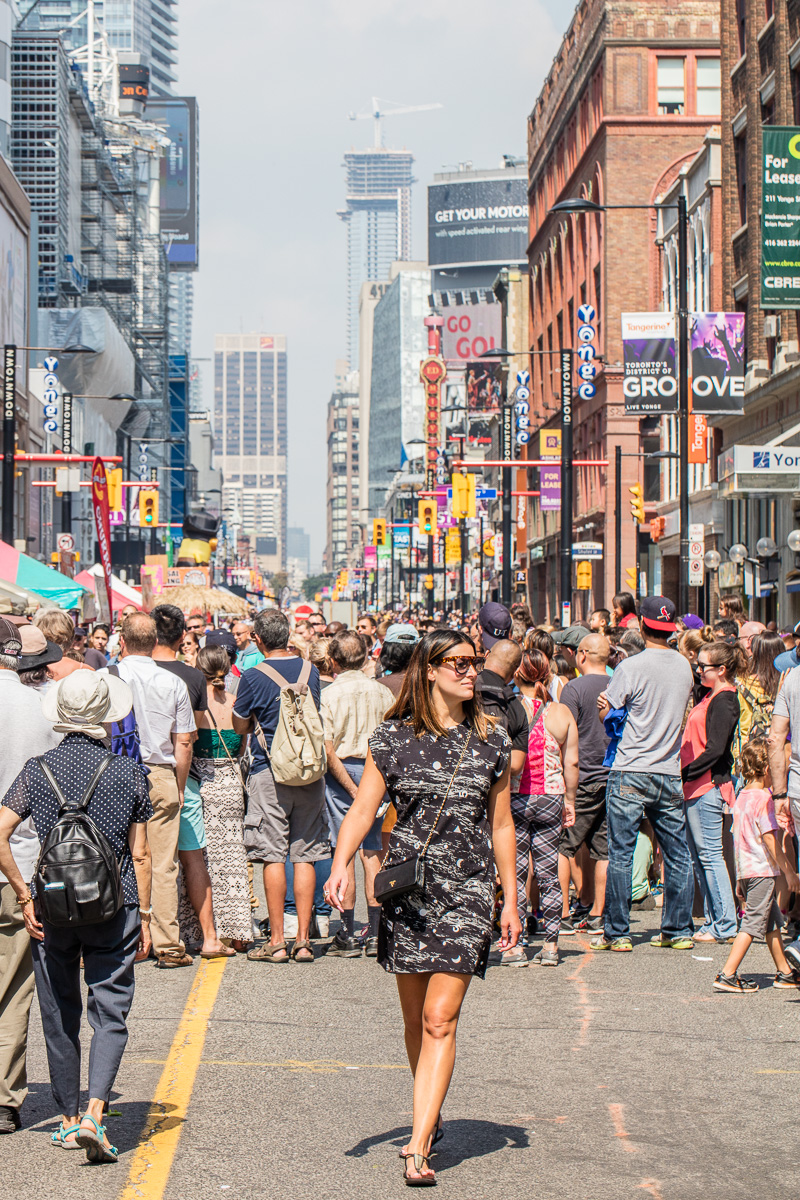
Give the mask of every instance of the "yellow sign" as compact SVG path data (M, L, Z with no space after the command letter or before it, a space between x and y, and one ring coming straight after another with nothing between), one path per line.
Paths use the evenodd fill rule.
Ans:
M495 546L494 537L492 537L483 542L483 553L485 557L495 557Z
M561 431L552 429L540 429L540 458L544 459L547 458L559 459L561 456Z
M461 556L460 537L459 530L456 528L448 531L445 542L445 560L447 565L452 565L461 561Z

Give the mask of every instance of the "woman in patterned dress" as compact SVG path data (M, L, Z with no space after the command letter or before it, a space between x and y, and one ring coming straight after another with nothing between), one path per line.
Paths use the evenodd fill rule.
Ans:
M411 660L399 698L370 739L370 749L358 793L342 825L327 890L332 904L342 911L348 865L373 822L386 790L397 809L397 821L390 838L387 867L420 854L445 801L425 859L425 885L383 905L379 937L379 963L397 977L409 1063L414 1077L413 1130L403 1156L406 1161L404 1176L409 1186L431 1186L437 1182L427 1160L433 1143L443 1136L440 1114L454 1066L456 1029L463 1000L473 976L484 976L491 943L495 887L494 856L506 899L501 919L501 950L516 945L521 931L516 904L514 827L510 812L509 781L510 747L506 733L485 717L474 691L476 672L482 665L468 636L449 630L436 630L423 636Z
M212 885L213 907L218 936L231 942L236 951L244 951L252 938L252 927L247 855L244 845L244 795L238 758L242 751L244 739L232 730L232 713L235 697L225 691L225 678L230 668L230 660L224 646L209 646L199 650L196 664L206 677L208 688L208 710L195 714L199 732L194 747L195 764L200 772L200 789L207 842L206 850Z

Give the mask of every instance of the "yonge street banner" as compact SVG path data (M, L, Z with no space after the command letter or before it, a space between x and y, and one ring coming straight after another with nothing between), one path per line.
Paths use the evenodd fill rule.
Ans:
M691 383L692 411L698 414L734 414L743 412L744 392L745 318L744 313L689 313L691 360Z
M762 204L761 227L761 309L800 309L800 128L764 125L762 129Z
M674 413L678 408L678 388L675 325L675 314L668 312L653 313L621 314L624 366L623 390L626 414L635 415Z

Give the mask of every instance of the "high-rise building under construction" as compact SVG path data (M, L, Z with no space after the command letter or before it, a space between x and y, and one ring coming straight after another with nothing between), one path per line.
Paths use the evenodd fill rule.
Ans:
M346 207L338 212L347 229L347 275L346 288L347 354L349 366L354 370L358 365L359 292L363 281L387 279L392 262L409 260L411 256L411 195L413 155L409 152L374 147L364 150L353 150L343 156L346 175Z

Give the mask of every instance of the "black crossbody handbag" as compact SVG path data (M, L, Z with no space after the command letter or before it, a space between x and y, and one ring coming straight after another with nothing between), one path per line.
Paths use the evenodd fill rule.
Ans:
M382 904L417 889L423 890L425 881L425 858L453 784L471 739L470 730L450 781L425 844L419 854L388 867L386 865L388 854L374 880L374 895L377 903Z

